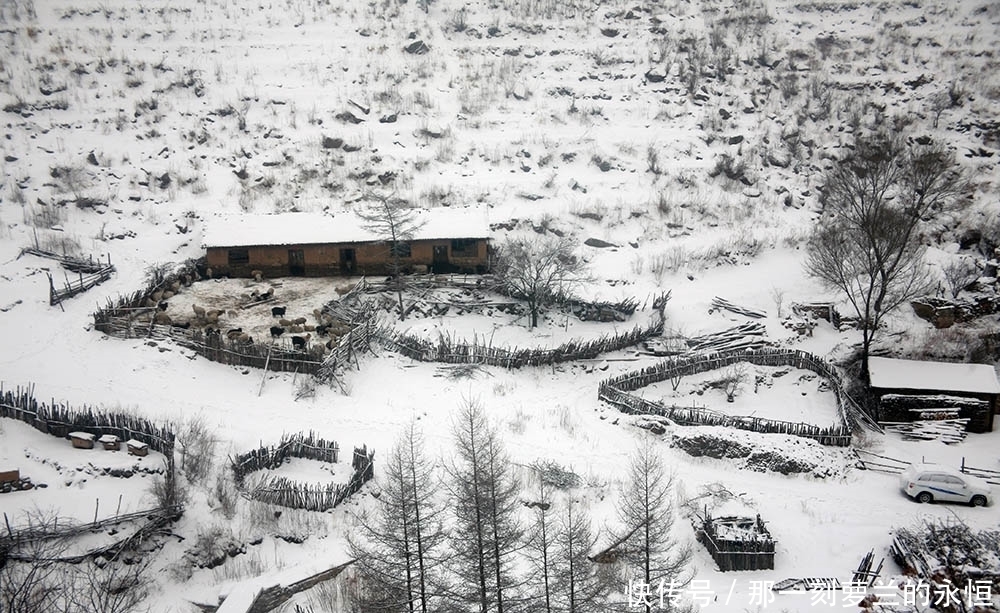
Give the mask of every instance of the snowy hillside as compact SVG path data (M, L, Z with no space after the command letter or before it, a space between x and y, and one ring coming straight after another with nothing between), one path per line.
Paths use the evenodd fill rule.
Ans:
M366 193L393 194L425 209L474 207L487 212L491 238L568 236L590 272L577 294L590 300L646 300L669 289L664 336L693 338L749 322L750 318L711 306L715 296L762 311L767 340L836 362L850 358L861 340L859 330L820 321L808 336L782 326L793 302L837 301L843 315L855 315L846 301L803 272L805 241L817 223L822 175L853 146L855 134L887 121L909 141L945 145L973 183L969 201L923 221L920 230L934 274L964 257L985 264L1000 245L997 153L1000 149L1000 5L989 0L857 2L810 0L689 1L511 0L304 0L0 0L0 155L0 380L5 390L32 383L40 400L94 405L176 425L201 423L216 441L212 465L200 480L181 478L190 495L184 515L150 549L152 583L142 604L154 612L185 612L241 590L241 581L334 567L349 560L346 533L357 531L360 510L377 508L383 459L407 424L416 419L443 480L455 451L452 418L470 398L487 410L524 482L534 461L554 461L582 479L567 496L586 506L605 546L615 528L615 505L633 449L650 437L674 474L678 506L701 512L710 492L724 492L766 521L777 544L775 570L720 573L681 514L674 528L680 542L695 544L691 572L718 596L702 608L725 613L753 609L753 583L801 576L847 579L870 548L887 559L885 577L901 574L887 555L894 529L954 517L977 529L997 529L997 509L915 504L899 492L896 476L858 469L853 447L914 463L921 459L998 471L998 432L970 435L958 445L861 432L851 448L826 447L798 437L669 424L656 428L597 399L600 381L659 360L640 347L554 366L460 369L414 361L384 347L359 357L335 385L311 387L305 374L223 366L167 340L113 338L93 330L93 311L143 286L152 270L202 256L204 231L217 217L288 212L326 214L353 211ZM148 505L152 469L120 480L107 473L133 467L126 457L104 465L21 423L0 418L0 471L18 468L51 488L0 496L10 522L37 504L79 522L118 508L129 513ZM228 490L229 458L293 433L311 431L338 442L343 456L335 466L297 459L275 474L346 483L352 447L376 449L376 480L332 512L280 512ZM643 397L749 416L826 425L837 419L833 393L809 371L754 367L735 402L728 401L709 373L644 388ZM649 308L622 322L582 322L556 310L531 330L522 311L463 312L454 308L392 324L417 336L550 349L569 339L622 333L647 322ZM891 316L874 347L880 354L998 362L996 315L939 331L905 306ZM189 316L196 301L226 301L220 325L265 335L272 324L235 309L250 280L203 280L200 292L180 293L174 306ZM76 276L51 260L20 252L29 247L114 263L111 280L51 308L48 273L57 287ZM356 278L283 285L303 315L338 297ZM344 611L345 577L303 593L279 610ZM189 553L196 542L230 542L233 554L215 568L197 568ZM703 432L746 454L691 454ZM778 596L773 607L805 611L810 603ZM775 472L771 456L789 458L803 470ZM137 465L161 465L155 453Z

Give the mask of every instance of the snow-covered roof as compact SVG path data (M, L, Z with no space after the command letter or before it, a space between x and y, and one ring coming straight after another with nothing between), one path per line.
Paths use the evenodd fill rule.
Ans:
M263 245L294 245L375 242L385 239L365 227L365 222L355 215L348 213L329 214L315 213L283 213L270 215L252 214L229 215L208 219L203 235L203 247L237 247ZM412 240L475 238L489 238L488 219L485 210L474 208L442 208L420 210L413 221L421 226L413 233Z
M903 389L991 394L1000 394L1000 384L993 366L976 364L935 362L872 357L869 361L870 378L872 387L883 389Z

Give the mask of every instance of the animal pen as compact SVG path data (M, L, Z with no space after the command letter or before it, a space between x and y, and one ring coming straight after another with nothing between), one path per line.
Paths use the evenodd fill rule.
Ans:
M204 262L188 261L171 274L156 273L144 288L112 300L93 314L95 330L119 338L142 338L169 339L212 361L236 366L257 368L273 371L317 375L320 380L327 381L335 378L335 372L354 361L357 365L357 354L368 350L377 333L374 311L361 305L358 309L339 307L336 300L323 307L337 319L343 319L349 330L336 341L326 356L310 351L277 346L272 343L246 342L230 338L216 331L212 332L156 323L155 319L143 323L140 318L156 312L156 302L151 298L158 292L183 282L187 284L198 277L197 269ZM344 299L356 296L357 292L352 290Z
M737 516L713 518L706 511L706 516L696 531L698 541L704 545L722 572L734 571L774 569L775 542L758 514L755 518Z
M251 486L247 485L247 477L253 472L278 468L290 458L295 457L336 464L339 456L339 446L336 442L318 438L311 432L307 435L301 433L283 437L277 445L255 449L230 459L236 484L245 498L285 507L313 511L324 511L337 506L360 489L374 474L374 451L369 452L365 446L354 449L351 479L345 484L304 484L279 476L265 477Z
M600 399L629 414L647 414L665 417L683 425L717 425L764 433L788 434L812 439L824 445L850 446L852 438L852 425L881 430L847 394L838 373L820 359L803 351L761 348L753 350L736 350L669 358L642 370L625 373L601 382L598 393ZM837 398L839 424L828 427L754 417L734 416L699 407L670 406L628 393L654 383L677 377L723 368L742 361L767 366L789 366L811 370L829 379Z

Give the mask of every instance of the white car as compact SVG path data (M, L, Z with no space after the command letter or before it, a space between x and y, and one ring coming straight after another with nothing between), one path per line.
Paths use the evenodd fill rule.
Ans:
M934 501L961 502L976 506L984 506L992 504L992 494L989 484L984 480L949 467L935 464L912 464L902 473L900 484L903 491L918 502L925 503Z

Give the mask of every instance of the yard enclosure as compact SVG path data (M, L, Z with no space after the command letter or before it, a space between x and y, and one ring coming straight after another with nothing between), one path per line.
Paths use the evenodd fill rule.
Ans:
M836 370L822 360L803 351L776 349L756 349L692 355L664 360L643 370L625 373L600 382L598 397L626 413L656 415L665 417L683 425L717 425L765 433L789 434L813 439L825 445L850 446L852 425L879 429L846 393ZM660 402L653 402L629 393L642 387L678 376L683 376L718 369L743 361L766 366L789 366L811 370L828 379L837 396L839 424L829 427L747 416L732 416L701 408L670 406Z

